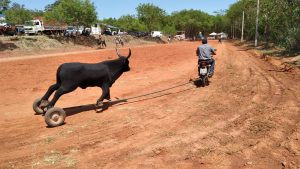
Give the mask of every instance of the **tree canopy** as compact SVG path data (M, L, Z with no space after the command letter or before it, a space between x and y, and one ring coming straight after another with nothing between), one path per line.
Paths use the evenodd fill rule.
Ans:
M7 22L15 24L22 24L26 21L31 19L33 14L33 12L25 8L24 5L21 5L17 3L13 3L11 7L4 11L4 14Z
M185 31L187 36L190 37L196 36L199 32L206 33L207 31L207 33L211 32L213 27L214 21L212 16L199 10L183 10L181 11L172 13L172 15L171 16L175 26L176 30L183 30Z
M54 21L58 22L62 24L65 24L77 26L89 26L94 23L97 19L97 15L94 4L89 0L59 0L50 5L46 6L46 11L44 15L47 22L48 21Z
M159 30L164 26L164 20L166 16L166 12L162 9L154 5L149 3L144 3L146 4L139 4L137 8L136 7L137 12L137 16L140 22L144 24L146 27L148 31Z
M265 0L260 2L259 27L259 39L265 41L267 46L271 42L280 45L289 49L299 48L300 36L300 0ZM231 5L226 14L226 16L230 22L228 26L230 25L236 28L235 32L236 36L240 36L241 30L241 26L242 12L245 11L245 38L249 40L253 40L255 35L255 24L257 0L241 0Z
M11 2L11 0L0 0L0 6L3 6L8 7Z

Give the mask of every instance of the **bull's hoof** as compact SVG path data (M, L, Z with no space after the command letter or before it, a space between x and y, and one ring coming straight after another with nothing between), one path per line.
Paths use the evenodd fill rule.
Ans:
M49 101L47 100L41 100L41 102L39 106L40 107L42 108L47 106L49 103Z
M48 105L49 101L47 100L41 100L41 98L39 98L35 100L33 104L33 110L34 110L36 115L42 114L44 113L43 108Z
M97 101L96 104L97 107L102 107L104 105L103 102L104 101Z
M46 107L45 108L44 106L43 111L46 112L50 109L54 107L52 106L48 106Z

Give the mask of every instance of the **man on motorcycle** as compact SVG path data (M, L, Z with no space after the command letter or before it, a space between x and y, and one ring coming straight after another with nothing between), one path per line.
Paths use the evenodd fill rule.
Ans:
M201 45L197 48L196 53L198 57L198 64L200 60L204 60L208 62L211 66L209 71L208 72L208 76L211 77L213 76L214 72L215 61L212 56L212 55L216 55L216 49L215 49L208 44L207 43L207 39L203 38L205 39L202 39L202 45Z

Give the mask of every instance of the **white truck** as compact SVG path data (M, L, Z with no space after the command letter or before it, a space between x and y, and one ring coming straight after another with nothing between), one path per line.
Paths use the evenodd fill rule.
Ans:
M156 38L157 37L161 37L162 36L162 32L160 31L152 31L150 35L152 35L150 36Z
M65 32L67 28L66 26L47 25L44 25L43 21L38 19L36 19L34 20L26 21L24 27L25 34L32 34L36 35L41 34L60 34Z
M176 35L174 37L175 39L180 40L185 40L186 36L185 38L185 31L177 31Z
M97 35L101 34L102 30L100 23L95 23L97 24L92 25L90 29L91 29L91 34L93 35Z

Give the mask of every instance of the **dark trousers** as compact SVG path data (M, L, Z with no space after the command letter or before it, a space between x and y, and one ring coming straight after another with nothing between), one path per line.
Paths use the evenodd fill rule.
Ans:
M211 65L209 72L209 74L214 74L215 62L216 61L212 58L213 59L210 59L208 63Z

